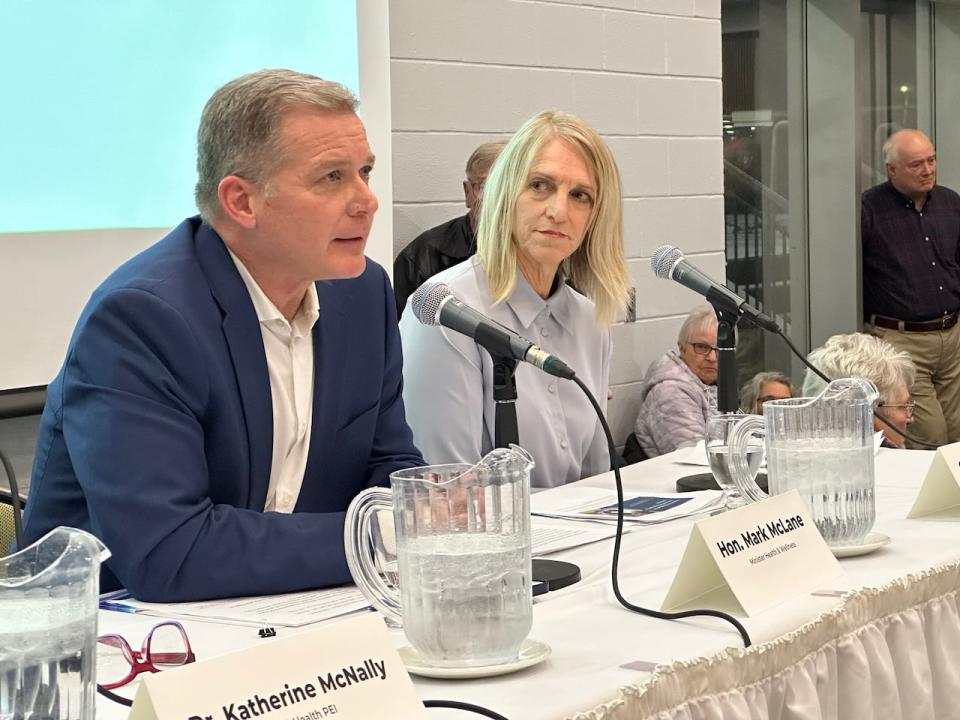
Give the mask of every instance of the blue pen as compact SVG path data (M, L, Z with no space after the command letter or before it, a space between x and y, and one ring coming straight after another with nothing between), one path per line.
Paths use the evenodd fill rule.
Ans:
M130 606L119 603L115 603L104 601L99 601L99 608L104 610L128 613L134 613L138 612L138 609Z

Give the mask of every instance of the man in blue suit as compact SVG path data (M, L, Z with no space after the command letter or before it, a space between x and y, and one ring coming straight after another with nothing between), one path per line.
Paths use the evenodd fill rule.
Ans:
M342 541L344 511L361 488L386 484L391 471L424 464L405 420L401 391L401 350L392 291L384 270L363 255L378 202L367 184L374 160L352 94L340 85L291 71L270 69L242 77L217 90L204 109L199 131L197 200L202 217L185 220L166 237L115 271L95 292L78 321L61 371L50 385L40 431L25 522L26 541L31 542L59 524L90 530L113 552L100 580L102 591L124 586L138 599L167 602L294 591L349 582Z

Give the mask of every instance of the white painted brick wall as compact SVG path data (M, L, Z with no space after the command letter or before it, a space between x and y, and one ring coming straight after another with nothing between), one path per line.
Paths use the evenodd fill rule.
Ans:
M394 0L390 4L395 248L397 252L421 231L464 212L461 185L466 157L481 142L509 136L527 117L550 107L580 114L606 136L620 166L625 192L625 245L638 300L638 321L614 326L614 361L611 380L615 395L608 414L619 445L633 427L640 381L649 363L674 344L683 316L701 298L675 283L655 278L649 268L649 256L663 243L678 245L706 272L721 279L724 274L723 242L721 113L722 109L720 0Z

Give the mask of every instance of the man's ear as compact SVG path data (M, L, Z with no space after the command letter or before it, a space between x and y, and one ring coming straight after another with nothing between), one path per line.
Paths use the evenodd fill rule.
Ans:
M256 213L254 199L257 192L256 188L246 180L236 175L230 175L223 178L218 185L218 197L223 213L237 224L246 229L253 229L256 225Z

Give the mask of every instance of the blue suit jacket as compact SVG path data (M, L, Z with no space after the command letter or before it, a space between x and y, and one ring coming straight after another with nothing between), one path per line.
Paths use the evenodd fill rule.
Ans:
M313 331L315 382L311 439L303 485L294 514L264 513L272 456L272 401L261 331L250 297L220 237L194 217L117 270L94 293L77 323L62 370L50 385L39 434L25 523L28 543L60 524L90 530L113 552L100 581L102 591L124 586L136 597L157 602L285 592L349 582L343 547L343 517L350 500L364 487L387 484L392 470L424 464L405 420L401 391L401 350L392 291L383 269L371 261L357 279L317 282L320 316Z

